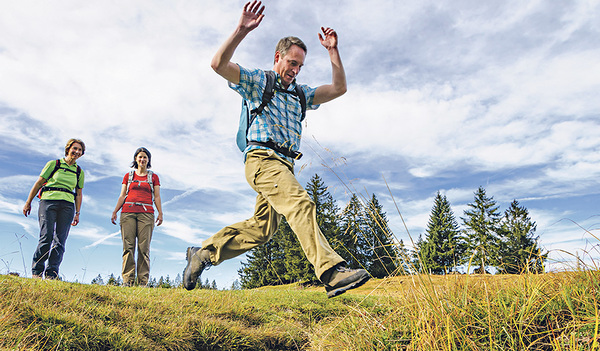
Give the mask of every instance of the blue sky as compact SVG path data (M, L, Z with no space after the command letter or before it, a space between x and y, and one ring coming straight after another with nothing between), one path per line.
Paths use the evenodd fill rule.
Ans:
M446 195L459 219L477 188L482 185L504 211L514 198L529 209L543 247L549 251L553 270L571 265L573 255L598 258L600 171L600 2L596 1L328 1L267 1L264 21L239 47L233 59L247 67L271 68L275 44L281 36L296 35L308 45L307 59L298 80L314 86L330 82L330 62L316 35L322 25L337 29L349 90L344 96L307 114L301 151L306 155L295 167L302 185L318 172L342 208L353 191L367 197L374 193L380 199L396 237L410 243L402 218L414 240L425 230L436 191ZM26 195L46 162L62 155L65 142L73 136L85 140L87 152L78 162L87 173L80 224L70 232L61 273L66 280L88 282L98 275L121 274L121 242L118 229L109 219L136 147L145 146L152 152L153 170L160 176L165 222L155 230L151 248L151 275L176 277L185 267L185 248L201 241L224 226L251 216L256 196L244 180L242 158L234 143L241 100L209 66L213 54L237 24L243 3L238 1L34 1L0 1L0 272L15 271L30 277L31 258L38 240L37 216L25 218L21 212ZM202 279L216 280L220 287L231 287L243 256L208 270Z

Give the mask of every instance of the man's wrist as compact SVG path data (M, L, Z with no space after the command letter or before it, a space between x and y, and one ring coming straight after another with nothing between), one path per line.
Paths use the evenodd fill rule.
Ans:
M241 26L236 27L236 29L234 32L234 37L236 37L240 38L240 41L246 37L253 29L250 29L246 27L239 25Z

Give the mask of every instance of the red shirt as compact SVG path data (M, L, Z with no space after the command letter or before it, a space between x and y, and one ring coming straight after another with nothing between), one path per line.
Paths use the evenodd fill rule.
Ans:
M122 208L121 212L132 213L154 213L152 197L152 191L147 180L147 175L143 176L138 176L134 170L133 180L129 188L129 191ZM160 186L159 178L156 173L153 172L152 177L153 186ZM128 185L129 173L124 176L122 184Z

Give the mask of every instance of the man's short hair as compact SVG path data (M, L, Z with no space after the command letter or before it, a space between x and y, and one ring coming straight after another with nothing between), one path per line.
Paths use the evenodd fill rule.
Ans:
M296 37L292 36L288 36L283 38L279 40L278 44L277 44L275 52L279 52L281 57L285 56L292 45L296 45L300 47L305 53L306 55L307 51L307 48L303 41L300 39Z

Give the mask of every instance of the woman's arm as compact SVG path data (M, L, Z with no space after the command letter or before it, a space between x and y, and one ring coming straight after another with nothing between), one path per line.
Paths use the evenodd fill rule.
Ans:
M76 226L79 222L79 216L82 203L82 189L77 187L76 191L75 204L75 212L74 219L72 223L72 226Z
M37 194L40 189L46 181L47 180L40 176L36 182L35 182L30 191L27 199L23 208L23 213L26 217L30 214L31 208L31 203L33 199Z
M116 225L117 213L122 207L124 203L126 198L127 186L126 184L122 184L122 186L119 198L118 197L117 203L111 217L111 222Z
M161 200L160 193L160 186L156 185L154 187L154 202L155 202L158 213L157 220L156 218L157 227L161 225L163 221L163 216Z

